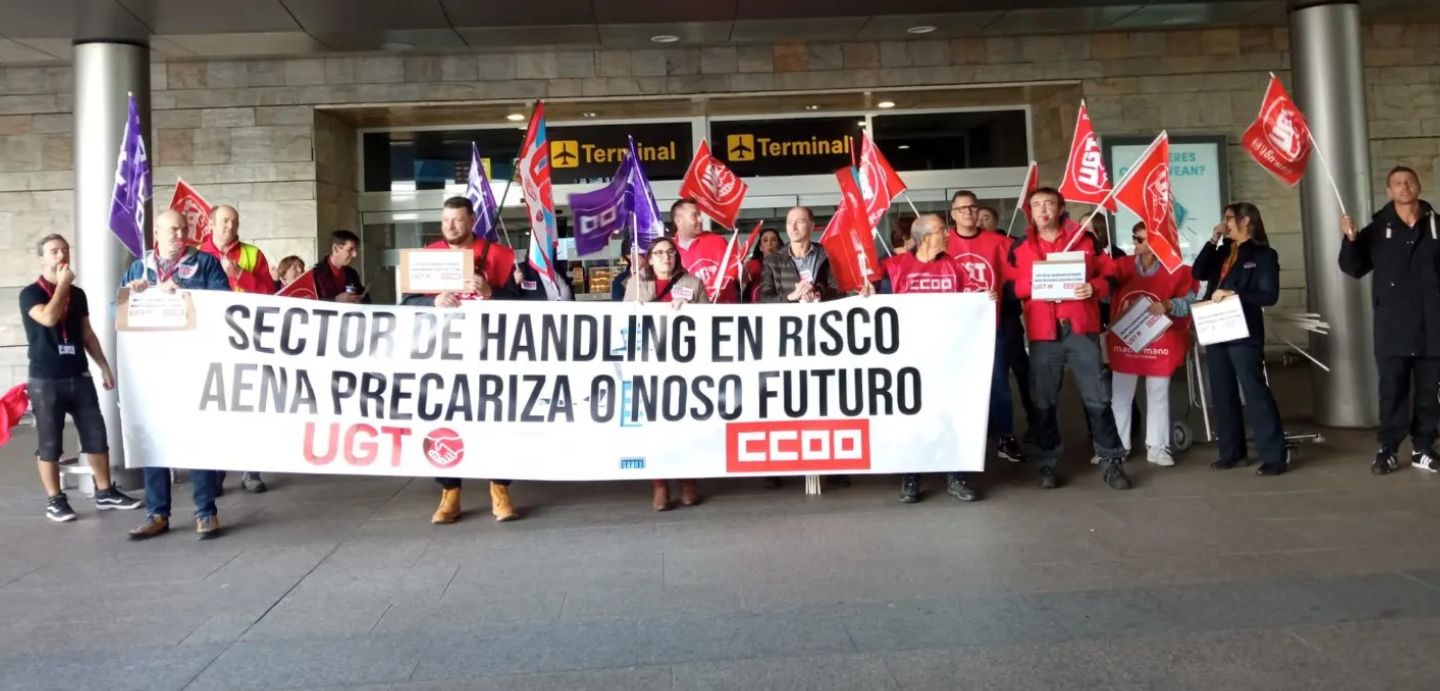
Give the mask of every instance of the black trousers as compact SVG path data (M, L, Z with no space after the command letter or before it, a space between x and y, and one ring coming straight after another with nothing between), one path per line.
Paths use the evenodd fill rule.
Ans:
M1283 428L1276 403L1265 378L1262 346L1254 344L1233 343L1207 346L1207 363L1218 434L1219 460L1230 462L1243 460L1247 456L1246 417L1254 434L1254 441L1261 463L1282 463L1286 457ZM1245 403L1240 399L1243 390Z
M1005 354L1007 367L1016 380L1025 417L1027 430L1034 427L1034 406L1030 388L1030 360L1026 347L1024 326L1019 316L1003 318L1001 327L1005 340Z
M1110 379L1102 361L1099 336L1095 334L1075 334L1062 327L1060 339L1052 341L1035 341L1031 343L1031 385L1035 408L1035 426L1032 430L1038 454L1033 461L1037 469L1055 469L1062 451L1057 409L1065 368L1069 369L1083 402L1091 427L1094 453L1103 458L1123 458L1124 450L1118 435L1111 406Z
M1396 452L1407 435L1411 436L1414 450L1432 450L1437 438L1437 427L1440 423L1440 371L1440 358L1377 357L1379 379L1379 416L1381 426L1378 433L1378 442L1386 450Z
M458 478L436 478L436 482L444 489L453 489L460 488L462 484L462 480ZM508 487L512 481L510 480L492 480L495 484Z

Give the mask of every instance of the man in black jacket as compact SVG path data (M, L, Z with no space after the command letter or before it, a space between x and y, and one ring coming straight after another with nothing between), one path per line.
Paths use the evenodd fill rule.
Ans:
M768 303L807 302L828 300L839 296L826 252L823 247L811 239L815 226L813 212L809 207L797 206L789 210L786 219L787 247L766 257L763 263L759 301Z
M1392 201L1375 214L1370 224L1359 230L1348 216L1342 218L1343 239L1338 261L1343 272L1357 279L1373 272L1375 346L1379 378L1379 449L1371 467L1372 474L1385 475L1399 467L1395 456L1408 431L1412 438L1412 467L1436 472L1440 467L1434 448L1440 416L1440 304L1440 241L1434 208L1419 197L1421 188L1416 172L1400 165L1387 174L1387 194Z

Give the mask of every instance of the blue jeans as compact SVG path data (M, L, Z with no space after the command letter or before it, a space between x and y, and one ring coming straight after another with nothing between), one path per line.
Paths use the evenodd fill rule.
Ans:
M143 471L145 486L145 502L148 515L168 518L171 513L171 471L167 468L146 467ZM218 475L216 471L204 470L192 470L190 476L193 500L196 508L195 514L197 518L215 516L216 512L215 502L218 486Z
M999 328L996 333L994 358L990 396L988 434L991 438L1002 436L1013 436L1014 430L1012 393L1009 383L1007 357L1008 346L1005 331Z

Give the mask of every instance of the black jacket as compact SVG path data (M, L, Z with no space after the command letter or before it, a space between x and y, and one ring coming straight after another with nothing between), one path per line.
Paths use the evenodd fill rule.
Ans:
M759 293L761 303L789 303L788 297L800 280L800 275L794 263L788 245L764 258ZM811 248L817 255L815 276L813 282L820 292L822 300L834 299L839 296L828 257L823 247L818 243L812 243Z
M1220 275L1233 243L1225 239L1218 248L1214 243L1207 242L1195 259L1192 268L1194 279L1207 282L1204 299L1209 301L1217 288L1233 291L1241 302L1250 336L1231 343L1257 345L1264 345L1263 308L1275 305L1279 296L1279 271L1278 254L1273 248L1258 245L1252 241L1241 244L1238 249L1239 254L1233 268L1222 280Z
M360 294L364 296L360 304L371 304L370 298L356 270L348 266L343 268L342 273L344 279L343 284L337 285L327 258L320 261L313 268L313 275L318 299L324 301L334 301L337 295L344 293Z
M1413 228L1400 219L1392 202L1378 211L1369 225L1360 230L1355 241L1342 239L1338 266L1347 274L1358 279L1373 273L1374 339L1377 356L1422 357L1440 357L1440 240L1435 211L1428 202L1420 201L1420 217Z

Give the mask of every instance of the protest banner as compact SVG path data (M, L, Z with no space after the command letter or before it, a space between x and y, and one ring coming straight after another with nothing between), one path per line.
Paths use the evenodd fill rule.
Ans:
M251 294L198 291L189 294L197 318L193 329L167 332L123 331L118 334L118 374L127 465L360 475L437 476L531 480L597 480L804 474L979 471L984 464L995 307L985 294L878 296L760 311L748 306L546 302L474 302L452 310L322 303ZM238 429L247 437L243 450L222 443Z

